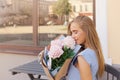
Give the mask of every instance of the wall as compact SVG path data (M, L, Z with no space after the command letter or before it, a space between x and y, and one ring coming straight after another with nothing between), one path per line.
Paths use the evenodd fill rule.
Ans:
M96 0L96 29L98 33L98 37L99 36L102 48L105 61L107 63L111 64L112 63L111 60L108 56L108 39L107 26L107 10L106 3L107 5L106 0Z
M108 25L108 54L109 52L108 56L112 58L112 62L115 64L120 64L120 0L107 0L107 19L108 23L107 21Z
M37 59L37 56L30 56L26 55L12 54L0 53L0 80L17 80L15 79L20 80L30 80L28 76L25 74L20 74L12 75L10 71L8 70L10 69L17 66L31 61Z
M119 44L120 39L119 35L120 31L119 33L120 19L119 21L120 17L120 9L119 11L120 5L119 6L120 1L118 0L115 1L111 0L96 0L96 27L98 34L100 38L101 44L102 42L102 47L106 63L113 64L120 64L120 47L119 49L120 43Z

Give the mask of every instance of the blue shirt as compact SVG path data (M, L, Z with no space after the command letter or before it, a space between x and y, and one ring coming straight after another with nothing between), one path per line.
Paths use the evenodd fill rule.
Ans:
M82 55L80 56L84 56L83 57L87 62L90 66L90 67L92 74L92 80L97 80L96 75L97 75L98 67L98 61L95 51L89 48L88 48L84 50L78 54L77 55L73 60L71 63L68 73L67 78L66 76L66 80L82 80L80 78L80 74L78 68L75 67L73 63L75 61L76 57ZM86 77L87 77L87 76L86 75Z

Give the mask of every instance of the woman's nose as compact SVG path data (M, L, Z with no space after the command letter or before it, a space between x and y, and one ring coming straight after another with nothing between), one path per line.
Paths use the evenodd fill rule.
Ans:
M72 33L72 38L76 39L75 38L75 35L73 34Z

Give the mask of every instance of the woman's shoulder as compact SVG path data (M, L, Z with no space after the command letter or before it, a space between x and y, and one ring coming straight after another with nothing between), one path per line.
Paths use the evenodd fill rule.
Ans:
M89 48L84 49L81 53L80 51L79 55L95 55L96 54L94 50Z
M79 53L78 56L80 55L83 56L86 61L90 64L91 64L95 61L97 61L97 57L95 51L93 49L87 48L86 49Z

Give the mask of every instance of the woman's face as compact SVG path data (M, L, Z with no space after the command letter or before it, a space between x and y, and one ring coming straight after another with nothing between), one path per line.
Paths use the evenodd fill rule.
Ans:
M72 34L71 33L72 36L75 40L76 44L84 44L85 45L86 34L85 33L80 27L77 23L73 22L72 21L70 28L70 30Z

